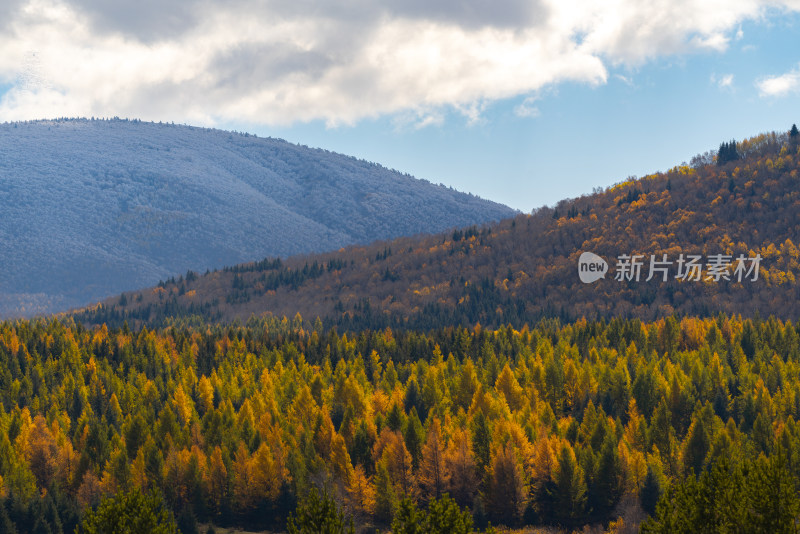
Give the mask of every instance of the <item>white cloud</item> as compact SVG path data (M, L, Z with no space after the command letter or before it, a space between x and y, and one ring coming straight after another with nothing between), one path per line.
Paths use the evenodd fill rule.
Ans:
M711 77L711 83L715 84L721 89L732 88L734 79L734 74L727 74L719 76L712 74Z
M608 80L607 64L635 65L660 57L702 50L724 50L735 37L742 21L764 16L769 5L755 0L700 1L660 0L561 1L557 0L393 0L347 0L325 4L311 0L143 0L134 4L96 0L4 0L0 12L0 82L13 86L0 100L0 120L74 115L119 116L209 124L241 121L280 124L320 119L331 125L354 123L362 118L410 112L415 124L441 124L443 107L463 113L471 124L480 120L482 110L494 100L530 94L566 81L601 85ZM28 60L35 51L35 70ZM523 102L523 112L536 110Z
M734 75L732 74L726 74L719 79L718 84L720 88L722 88L731 87L733 83Z
M397 113L393 116L392 123L396 131L419 130L431 126L441 126L444 122L444 116L439 109L417 109L415 110L409 110Z
M487 102L480 100L478 101L473 101L467 104L459 104L455 106L456 110L467 118L468 125L473 126L482 122L483 121L482 114L487 107Z
M534 118L539 117L541 113L539 109L535 104L539 97L526 97L523 102L514 108L514 111L517 116L524 118Z
M793 93L800 93L800 64L796 68L782 75L762 78L756 84L762 97L781 97Z
M622 82L626 85L633 88L634 84L633 79L620 74L615 74L614 77Z

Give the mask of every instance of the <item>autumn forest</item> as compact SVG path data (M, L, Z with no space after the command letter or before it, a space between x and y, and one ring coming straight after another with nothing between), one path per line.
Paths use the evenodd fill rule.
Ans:
M755 313L796 320L800 286L796 278L800 264L800 135L768 133L735 143L736 159L718 160L714 152L701 154L665 172L625 180L613 186L492 224L458 229L443 234L411 236L314 255L266 259L203 274L189 272L175 276L153 288L129 292L78 312L75 319L88 324L121 326L126 320L132 328L166 326L177 318L216 322L248 319L252 315L320 317L325 326L349 330L395 328L426 330L433 327L482 325L491 326L532 324L542 318L555 317L571 322L581 318L628 317L652 320L676 314L712 316L719 311L753 317ZM648 281L616 281L613 274L593 284L582 284L575 275L579 256L589 250L612 262L620 255L667 256L674 261L681 254L706 257L716 254L762 258L758 281Z
M295 320L263 319L239 327L173 328L160 331L96 328L56 320L8 323L0 325L0 467L3 525L45 523L50 532L72 532L83 509L121 491L157 489L178 519L277 530L312 487L325 488L357 524L387 528L404 498L422 507L446 495L462 509L470 511L476 529L491 525L551 525L570 529L595 524L620 530L654 513L645 527L657 532L675 531L676 509L685 511L683 485L722 463L744 476L762 476L765 492L780 482L791 484L786 510L793 525L800 508L794 485L800 475L800 331L790 322L721 316L711 319L619 320L562 324L552 319L524 329L445 328L427 333L370 331L347 335ZM776 519L769 512L770 495L754 494L743 524Z
M202 274L189 271L149 289L128 292L66 315L0 322L0 532L45 534L116 532L120 518L139 518L128 531L190 534L222 531L429 534L509 531L602 533L797 532L800 518L800 331L797 315L800 219L800 133L765 134L697 156L690 163L493 224L350 247L325 254L266 259ZM633 282L608 278L593 285L580 283L575 271L581 250L613 258L620 254L760 256L762 262L759 280Z

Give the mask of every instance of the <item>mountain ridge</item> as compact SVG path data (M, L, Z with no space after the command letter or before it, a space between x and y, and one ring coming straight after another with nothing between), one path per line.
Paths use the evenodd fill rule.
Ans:
M769 133L739 142L737 160L718 162L709 153L668 171L625 181L594 194L573 199L495 223L464 228L449 233L353 246L337 252L289 258L286 262L265 261L241 265L198 277L171 279L155 288L127 295L125 306L117 298L75 315L80 321L153 326L173 323L177 317L219 321L246 320L253 315L320 317L327 325L350 329L396 327L423 329L457 324L495 326L506 323L520 327L543 317L561 317L567 320L601 317L637 317L648 321L676 314L712 315L719 311L747 316L772 315L797 320L796 300L800 299L800 253L794 240L800 233L800 143L785 134ZM673 271L667 281L646 281L646 269L639 281L608 276L589 285L578 280L578 261L582 252L592 252L611 261L625 255L662 258L666 253L674 270L681 255L703 258L703 280L678 279ZM758 280L706 280L705 263L716 254L731 256L730 275L736 257L762 258Z
M116 119L108 120L64 119L0 124L0 200L6 208L0 218L0 244L5 252L0 259L0 316L28 307L22 313L59 311L156 282L177 272L211 269L270 255L279 257L337 249L346 245L500 219L514 213L512 209L355 158L274 139L205 128Z

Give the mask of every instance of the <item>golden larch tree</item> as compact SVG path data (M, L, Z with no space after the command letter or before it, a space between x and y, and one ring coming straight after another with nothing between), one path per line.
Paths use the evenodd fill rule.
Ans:
M425 443L422 448L422 458L420 464L418 476L418 483L423 500L439 499L448 488L450 475L445 459L445 448L442 441L440 424L438 419L434 418L429 427Z

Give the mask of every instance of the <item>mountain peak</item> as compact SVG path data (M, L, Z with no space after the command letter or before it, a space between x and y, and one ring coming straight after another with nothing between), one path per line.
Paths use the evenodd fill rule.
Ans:
M4 208L0 221L0 238L4 252L0 260L0 314L49 312L76 306L127 290L155 284L159 280L191 269L201 271L270 256L281 257L337 249L343 246L497 220L514 214L512 209L355 158L274 139L204 128L118 119L109 120L62 119L0 124L0 199Z

